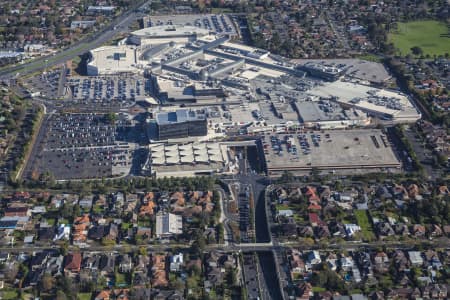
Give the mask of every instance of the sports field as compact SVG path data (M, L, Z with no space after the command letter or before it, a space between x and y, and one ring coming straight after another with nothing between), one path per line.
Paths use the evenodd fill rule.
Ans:
M446 53L450 53L450 40L449 29L445 23L436 21L429 20L427 21L418 21L403 23L398 23L398 30L392 30L388 38L401 53L403 55L411 54L411 48L416 46L421 48L425 56L426 54L433 55L443 55Z

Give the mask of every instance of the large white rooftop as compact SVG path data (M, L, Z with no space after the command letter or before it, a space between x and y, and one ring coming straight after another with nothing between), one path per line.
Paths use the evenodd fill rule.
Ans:
M378 113L392 116L394 118L408 119L415 120L419 119L420 115L417 110L410 101L404 94L393 91L381 89L355 83L339 81L324 83L315 87L309 91L309 94L316 97L329 98L335 97L337 102L348 104L365 111Z
M132 32L132 35L137 36L143 38L153 38L173 36L189 36L193 35L204 36L209 34L210 32L209 30L192 26L168 25L163 25L161 26L149 27Z
M139 62L138 60L139 52L138 48L126 45L121 45L119 46L105 46L91 50L90 52L92 57L90 62L88 64L88 75L97 75L95 74L89 74L90 69L96 70L97 74L114 74L122 72L136 72L136 66Z

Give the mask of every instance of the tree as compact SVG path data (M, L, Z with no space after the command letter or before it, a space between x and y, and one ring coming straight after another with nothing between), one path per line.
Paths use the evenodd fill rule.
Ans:
M205 239L203 235L199 234L196 240L194 241L193 246L193 251L198 254L199 254L203 253L206 245Z
M147 251L146 247L139 247L139 254L143 256L146 256L147 255Z
M237 277L236 270L230 268L230 269L227 270L226 281L229 287L231 287L235 285L237 281Z
M284 183L288 183L293 181L294 180L294 176L291 172L287 171L284 171L280 178L280 182Z
M41 283L41 287L43 291L49 291L53 289L55 281L53 277L50 274L46 273L42 278Z
M111 112L105 115L105 117L106 121L111 124L114 125L117 120L117 115L115 113Z
M67 241L63 241L60 245L60 251L61 255L66 256L68 252L68 248L69 246Z
M76 217L80 216L80 212L81 210L79 205L77 204L76 203L73 207L73 216Z
M56 296L56 300L67 300L67 298L64 292L60 290L58 290Z
M415 46L411 48L411 50L413 54L418 56L423 54L423 50L419 47L417 46Z

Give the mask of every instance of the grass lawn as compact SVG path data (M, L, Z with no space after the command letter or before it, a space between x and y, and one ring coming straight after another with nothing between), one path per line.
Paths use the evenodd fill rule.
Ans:
M97 214L101 214L104 210L105 209L97 205L94 205L92 211L93 209L93 212Z
M55 219L51 218L49 219L44 220L48 223L48 225L54 226L55 224Z
M115 278L115 285L119 287L128 286L129 284L127 278L127 276L128 275L117 272Z
M77 300L91 300L92 296L91 293L78 293L77 296Z
M126 229L128 229L132 227L133 226L129 223L124 222L121 224L121 228L125 230Z
M286 210L291 208L287 205L281 204L276 204L276 209L277 211L282 210Z
M317 286L313 287L312 286L312 291L316 293L322 292L326 291L326 288L321 287Z
M389 41L393 43L395 47L399 50L402 55L412 54L411 48L416 46L421 48L425 56L427 54L432 55L443 55L446 53L450 53L450 44L449 31L445 23L436 21L429 20L427 21L418 21L403 23L398 23L398 29L391 32L388 37Z
M211 13L214 14L231 13L233 13L233 10L229 8L211 8Z
M374 62L381 63L382 61L382 60L379 56L372 54L364 54L366 55L362 55L355 57L362 60L364 60Z
M358 224L361 228L362 235L364 240L371 241L375 239L375 235L373 231L373 229L368 219L367 212L364 210L355 210L354 213L355 216Z
M14 300L18 298L18 293L14 290L10 290L12 291L2 291L2 295L1 299L12 299L10 300L14 299Z

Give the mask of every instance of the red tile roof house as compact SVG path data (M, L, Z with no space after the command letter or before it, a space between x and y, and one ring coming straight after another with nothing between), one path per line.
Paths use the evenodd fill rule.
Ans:
M4 210L4 215L8 217L24 217L29 216L31 215L31 211L29 211L28 207L9 207Z
M80 272L81 268L81 264L82 258L80 253L78 252L74 252L76 253L70 253L66 256L65 261L64 271L66 274L69 273L76 273Z
M309 211L318 211L322 209L322 207L320 205L312 203L312 204L309 205L308 208Z
M309 219L311 226L316 227L314 226L318 226L321 222L320 218L319 217L316 213L309 213Z

